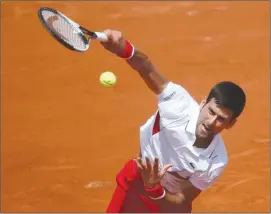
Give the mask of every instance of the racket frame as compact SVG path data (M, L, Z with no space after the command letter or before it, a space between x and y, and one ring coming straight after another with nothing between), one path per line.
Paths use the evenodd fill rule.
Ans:
M81 52L85 52L89 47L90 38L91 39L97 39L97 34L94 32L90 31L76 23L66 16L60 12L54 9L46 7L41 7L38 12L38 16L40 20L43 25L54 38L63 45L69 49L74 51ZM68 23L69 21L69 24L73 25L79 29L80 31L77 32L78 36L81 37L82 40L86 46L86 49L84 50L79 50L75 48L71 45L59 37L51 28L44 19L42 13L45 10L51 12L62 17L67 20ZM91 37L88 38L83 34L85 34Z

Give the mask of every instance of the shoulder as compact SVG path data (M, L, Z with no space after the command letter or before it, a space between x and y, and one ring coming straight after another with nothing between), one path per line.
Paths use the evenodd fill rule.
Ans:
M174 101L172 100L179 101L189 101L192 99L193 101L193 99L191 95L185 88L180 85L173 82L169 82L162 92L157 96L158 100L158 103L161 103L169 101Z
M187 90L180 85L170 82L168 85L160 95L158 95L158 109L160 113L161 118L171 119L175 120L176 119L180 120L181 119L189 117L199 111L199 105L196 101Z

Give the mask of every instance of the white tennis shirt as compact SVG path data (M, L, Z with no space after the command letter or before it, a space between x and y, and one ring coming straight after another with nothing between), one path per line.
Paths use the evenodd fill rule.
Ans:
M191 183L197 188L201 190L205 190L213 184L221 174L223 170L226 166L228 161L227 152L223 141L220 135L216 135L210 145L205 149L200 149L193 146L196 138L195 135L196 124L200 109L199 105L184 88L179 85L170 82L161 94L158 95L158 110L144 125L140 127L140 143L142 158L149 157L153 162L155 157L159 157L159 164L160 170L165 164L170 164L174 165L167 171L177 171L179 175L190 180ZM159 130L157 133L153 133L156 126L155 123L159 123Z

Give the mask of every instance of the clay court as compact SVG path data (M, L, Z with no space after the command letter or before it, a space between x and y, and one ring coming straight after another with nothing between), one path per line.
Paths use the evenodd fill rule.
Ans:
M269 2L99 2L2 2L2 40L1 69L2 91L2 193L1 198L2 212L104 212L115 188L115 176L124 163L135 156L139 148L139 128L156 109L156 98L136 73L122 60L105 51L98 42L93 42L90 49L85 53L76 53L64 48L49 35L39 22L37 15L38 7L45 6L59 10L88 28L100 31L108 28L121 30L134 45L148 54L156 66L170 79L182 85L199 101L208 93L210 88L218 81L229 80L239 83L247 93L247 106L239 121L233 129L223 134L230 159L228 167L220 179L212 188L201 194L194 204L193 212L270 212L270 61L270 17ZM106 88L101 86L98 80L100 73L109 70L117 74L118 82L115 88Z

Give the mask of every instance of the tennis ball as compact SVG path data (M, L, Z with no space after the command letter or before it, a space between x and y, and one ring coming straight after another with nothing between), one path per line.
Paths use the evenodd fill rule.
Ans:
M104 72L101 74L99 80L100 78L100 82L103 86L110 87L114 86L116 83L116 79L117 81L115 74L109 71L105 71L107 72Z

